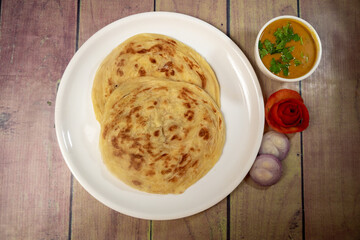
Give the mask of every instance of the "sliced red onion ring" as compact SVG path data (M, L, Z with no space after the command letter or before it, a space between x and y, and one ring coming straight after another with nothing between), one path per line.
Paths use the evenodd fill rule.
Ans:
M266 133L265 133L263 137L261 145L259 150L259 154L269 154L273 155L279 159L279 160L283 160L287 155L288 153L290 148L290 144L289 140L285 134L274 131L270 131Z
M259 155L256 159L250 171L250 175L253 180L257 183L263 186L269 186L274 184L280 180L282 173L282 166L281 161L274 156L269 154L262 154L264 155Z

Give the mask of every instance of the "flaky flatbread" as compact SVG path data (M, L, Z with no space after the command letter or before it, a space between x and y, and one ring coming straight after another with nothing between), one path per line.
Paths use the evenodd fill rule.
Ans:
M168 194L180 194L206 174L215 164L221 155L225 139L225 131L224 120L219 108L214 100L201 87L185 82L172 81L164 78L140 77L132 81L124 82L109 96L104 109L104 116L101 126L100 147L104 163L112 173L125 183L139 190L151 193Z
M101 121L104 110L105 103L113 91L124 81L132 81L140 77L149 76L160 77L178 81L193 83L206 91L215 101L218 106L220 106L220 97L219 86L215 75L212 69L205 59L198 53L188 46L179 41L164 35L143 33L134 36L128 39L113 50L104 60L99 67L94 80L92 94L92 99L97 120Z

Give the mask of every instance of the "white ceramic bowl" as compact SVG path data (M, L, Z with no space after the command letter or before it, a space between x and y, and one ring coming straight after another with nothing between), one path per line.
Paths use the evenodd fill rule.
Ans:
M264 74L271 79L286 82L295 82L303 80L307 78L315 71L319 64L321 59L322 52L322 48L320 39L316 31L315 30L309 23L302 19L294 16L284 15L285 16L280 16L272 19L267 22L261 29L258 34L256 39L255 44L254 50L256 63L257 65ZM308 29L315 41L317 49L317 59L316 57L315 63L310 71L304 75L300 77L296 78L286 78L280 77L271 72L270 70L266 68L261 59L259 53L258 47L258 43L265 28L273 22L280 19L291 19L295 21L297 21L301 23L308 28Z

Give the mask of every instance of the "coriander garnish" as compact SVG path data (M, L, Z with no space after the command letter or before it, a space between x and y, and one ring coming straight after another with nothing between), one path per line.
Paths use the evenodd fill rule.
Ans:
M286 47L286 44L293 40L294 41L299 41L303 44L302 38L297 34L293 32L293 29L289 23L281 28L279 28L273 33L276 38L275 43L271 43L267 38L264 42L259 41L258 46L261 59L268 54L272 55L273 54L279 53L281 54L280 58L276 61L273 57L270 64L270 71L277 74L283 71L284 76L288 76L289 72L289 67L294 61L295 67L301 64L300 60L294 58L291 52L294 50L294 46Z

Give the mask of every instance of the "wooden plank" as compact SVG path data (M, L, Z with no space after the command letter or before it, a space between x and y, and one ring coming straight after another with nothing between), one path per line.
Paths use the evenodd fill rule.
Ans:
M172 1L168 0L156 0L156 11L163 11L176 12L185 14L196 17L205 21L213 25L225 33L226 31L226 0L210 0L206 1L196 0L176 0Z
M203 212L196 215L181 219L169 221L153 221L153 239L182 239L226 239L227 216L226 213L226 199L225 199L213 207ZM178 1L156 0L156 11L169 11L182 13L199 18L215 26L225 33L226 31L226 0L216 1L214 0L210 1L192 0Z
M350 1L300 1L300 16L310 22L317 31L322 41L323 53L322 60L316 72L308 79L302 82L304 100L308 104L311 119L309 129L304 132L304 188L305 210L305 239L360 239L360 209L359 205L360 189L360 176L359 172L360 166L360 111L359 102L360 60L356 56L360 51L359 44L354 44L360 42L359 27L359 18L360 1Z
M84 190L78 182L74 179L73 189L72 222L72 239L146 239L149 234L149 221L129 217L112 210L96 200ZM97 31L108 24L123 17L136 13L153 10L153 1L144 1L140 0L132 1L120 0L122 1L110 0L106 1L88 0L81 1L79 31L79 47L90 37Z
M230 202L230 234L231 239L302 239L302 210L301 175L301 156L300 133L290 135L291 148L288 157L282 161L283 165L283 175L280 181L275 185L268 187L261 187L255 184L248 176L231 195ZM230 1L230 36L238 45L249 59L257 74L262 89L265 102L271 93L282 88L298 89L298 83L282 83L271 80L265 77L259 70L255 63L254 54L255 41L259 30L270 19L279 15L297 15L297 1ZM268 126L265 126L265 131L269 130Z
M56 85L75 50L76 6L73 1L14 1L6 0L1 2L0 59L0 175L0 239L67 239L68 233L70 182L70 173L64 162L57 144L54 127L54 111L56 91Z
M152 239L211 239L213 240L222 239L226 240L227 228L226 200L226 199L209 209L205 211L192 216L180 219L175 220L163 221L153 221L153 228Z

